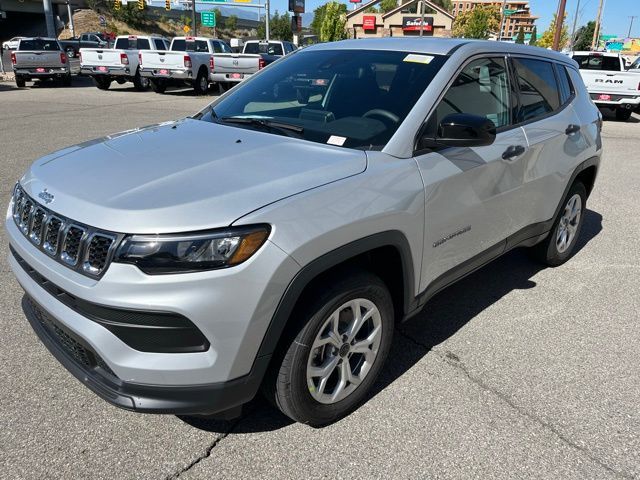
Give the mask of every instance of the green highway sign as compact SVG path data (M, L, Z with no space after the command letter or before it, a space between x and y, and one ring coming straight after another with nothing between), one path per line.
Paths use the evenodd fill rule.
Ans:
M215 27L216 25L216 19L215 12L211 11L202 11L201 14L201 22L202 26L209 27Z
M503 13L505 16L510 16L516 13L517 13L518 10L512 9L505 9L504 8Z

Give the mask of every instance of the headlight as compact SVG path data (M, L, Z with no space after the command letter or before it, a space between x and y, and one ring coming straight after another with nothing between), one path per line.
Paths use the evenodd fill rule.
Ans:
M270 232L270 227L265 225L237 228L200 233L188 234L153 235L135 235L126 237L116 253L114 261L122 263L132 263L148 274L182 273L230 267L242 263L253 255L265 242Z

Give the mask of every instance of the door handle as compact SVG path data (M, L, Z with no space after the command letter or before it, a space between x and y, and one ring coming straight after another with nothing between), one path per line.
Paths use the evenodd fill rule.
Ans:
M570 124L566 129L565 131L566 135L571 135L579 132L581 128L579 125L574 124Z
M511 145L513 146L510 146L504 151L502 155L502 159L507 161L512 160L521 155L525 152L525 147L524 147L520 145L515 146Z

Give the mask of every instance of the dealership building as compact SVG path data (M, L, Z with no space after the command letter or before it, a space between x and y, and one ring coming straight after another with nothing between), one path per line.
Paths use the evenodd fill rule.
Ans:
M422 36L450 37L454 17L451 13L427 0L410 0L401 4L396 8L386 13L370 12L382 0L373 0L347 13L347 22L346 27L349 38L399 37L404 36L419 36L422 29Z

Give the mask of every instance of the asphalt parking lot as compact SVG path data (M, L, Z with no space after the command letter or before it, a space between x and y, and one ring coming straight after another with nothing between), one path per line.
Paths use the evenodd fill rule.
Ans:
M109 406L74 379L39 342L21 313L22 292L10 271L6 257L8 247L4 229L0 235L0 467L0 478L162 479L167 478L531 478L567 479L640 478L640 187L640 116L627 123L606 119L603 132L605 153L599 178L590 200L578 253L570 262L556 269L541 269L521 251L513 252L438 295L421 315L398 327L389 360L370 400L348 418L320 430L292 423L261 400L254 401L238 421L215 421L130 413ZM125 84L103 93L85 79L75 79L72 89L45 85L19 90L9 83L0 83L0 204L7 205L14 183L34 159L58 148L122 130L188 115L205 106L212 97L196 97L186 90L160 95L136 92Z

